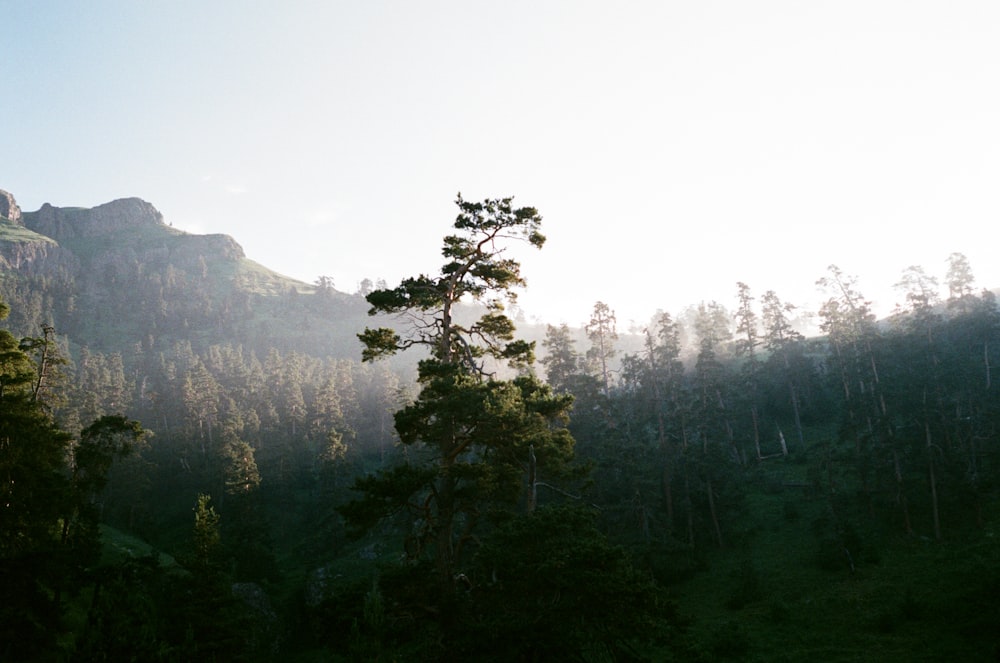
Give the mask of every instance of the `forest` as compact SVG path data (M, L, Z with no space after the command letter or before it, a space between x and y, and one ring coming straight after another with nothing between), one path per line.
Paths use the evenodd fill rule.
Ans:
M657 315L642 331L619 331L611 302L596 302L586 324L532 329L511 317L524 278L506 250L516 243L543 250L540 213L504 198L473 202L457 198L457 218L442 243L443 265L395 284L370 283L348 296L324 276L313 285L282 282L223 242L155 264L140 247L188 241L158 224L99 238L55 238L75 252L76 269L0 271L0 654L3 661L988 661L1000 654L1000 374L1000 310L993 292L977 288L971 264L954 252L943 283L917 266L901 274L897 311L878 320L853 277L830 265L818 283L829 296L814 316L820 332L806 336L794 323L801 314L778 296L737 282L729 298ZM28 213L23 228L2 218L0 254L40 226Z

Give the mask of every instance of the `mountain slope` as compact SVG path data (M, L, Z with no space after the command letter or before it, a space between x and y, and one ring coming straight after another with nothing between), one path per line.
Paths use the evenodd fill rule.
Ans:
M108 352L139 344L146 350L185 339L199 347L224 340L245 344L262 352L271 347L320 355L358 356L353 332L363 327L367 306L361 297L316 287L276 273L247 258L241 246L227 234L195 235L170 227L153 205L137 198L120 199L92 208L60 208L46 204L34 212L21 212L12 195L0 191L0 291L13 307L11 325L18 333L36 335L40 325L51 324L76 343Z

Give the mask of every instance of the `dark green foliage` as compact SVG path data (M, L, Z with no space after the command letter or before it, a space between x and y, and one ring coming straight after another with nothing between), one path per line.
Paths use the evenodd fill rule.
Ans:
M4 395L0 412L0 479L2 483L0 498L5 506L0 517L0 554L16 556L49 544L57 519L64 515L71 490L66 464L66 455L71 436L59 429L26 392Z
M397 513L409 504L409 498L434 479L436 472L432 467L420 467L405 464L392 467L370 476L360 477L355 480L354 489L364 494L367 499L351 501L338 508L351 526L355 535L359 536L368 531L381 521ZM419 510L423 507L417 503L413 508Z
M11 391L29 385L35 377L35 368L30 358L10 332L3 328L0 332L0 397L4 396ZM6 318L7 307L0 311L0 319Z
M358 336L365 348L362 355L364 361L370 361L393 355L401 343L401 338L394 330L385 328L367 329Z
M7 660L31 660L51 656L55 646L54 637L61 627L61 591L77 588L78 577L70 573L73 550L63 536L60 540L60 519L70 513L75 498L67 466L67 458L71 436L59 429L36 395L38 391L32 362L7 330L0 330L0 508L0 630L0 658ZM81 544L81 554L91 552Z
M761 600L764 596L764 592L758 572L751 561L747 559L742 562L737 572L731 577L732 592L726 600L726 606L733 610L740 610L748 605Z
M59 551L51 545L44 548L37 546L28 554L10 555L6 554L0 557L0 657L7 661L36 661L54 657L56 649L55 636L59 631L62 624L62 606L52 599L51 589L63 579Z
M676 608L647 576L635 570L623 549L613 545L596 529L594 514L576 507L547 507L530 514L515 517L492 534L476 556L475 574L471 578L462 608L464 637L456 654L461 658L496 661L525 660L690 660Z
M751 648L751 638L742 625L736 621L728 621L713 629L708 646L713 658L724 660L746 660Z
M96 575L87 615L87 627L77 640L73 660L82 662L148 661L152 662L173 660L171 653L172 646L163 637L168 578L163 574L154 556L123 561L120 565L103 569Z
M306 635L334 656L333 660L414 660L425 661L446 660L446 638L444 634L445 610L455 611L454 597L442 596L432 564L428 562L402 564L394 563L381 564L369 574L354 576L336 576L331 584L327 598L320 604L308 610L310 633ZM451 637L461 635L457 630Z
M154 556L125 559L97 570L93 577L93 585L86 603L86 627L80 630L70 659L81 663L95 661L149 661L153 662L198 661L259 661L272 660L274 636L266 640L268 623L256 620L252 610L234 598L232 590L217 577L162 568Z

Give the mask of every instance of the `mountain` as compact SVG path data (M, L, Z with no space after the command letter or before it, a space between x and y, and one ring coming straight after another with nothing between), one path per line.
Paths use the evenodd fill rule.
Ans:
M359 359L362 351L355 335L367 326L392 325L392 320L371 319L363 295L343 293L329 286L308 284L280 274L246 257L243 249L232 237L222 234L196 235L173 228L153 205L136 197L120 199L91 208L43 206L35 212L22 212L13 195L0 189L0 294L12 309L7 325L16 336L38 336L43 326L51 326L73 346L83 346L97 352L164 351L179 342L190 342L195 352L223 342L244 347L262 357L274 349L320 357ZM540 357L547 325L518 320L518 336L536 342ZM619 351L639 352L641 337L622 333ZM393 358L392 365L411 367L413 358ZM483 310L470 307L461 317L476 318ZM587 344L582 330L573 330L579 347Z
M12 194L0 190L0 292L13 309L9 325L16 334L37 335L42 325L51 325L74 341L104 352L141 345L146 351L188 339L195 348L225 341L243 344L261 353L272 348L305 352L318 356L359 357L355 333L368 323L364 298L304 283L277 273L247 258L241 246L231 237L223 234L195 235L171 227L152 204L137 198L120 199L92 208L61 208L46 204L34 212L22 212Z

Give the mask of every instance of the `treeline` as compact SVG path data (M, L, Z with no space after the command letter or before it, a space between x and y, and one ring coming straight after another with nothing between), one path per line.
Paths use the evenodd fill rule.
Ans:
M907 271L902 282L906 303L889 320L877 321L855 281L833 266L821 283L831 294L818 313L823 336L807 340L791 326L792 309L769 291L758 302L747 285L739 283L732 314L717 302L703 303L688 312L689 329L664 312L645 331L645 351L621 357L620 369L609 382L606 369L617 336L606 304L598 303L589 327L590 347L584 354L577 350L566 327L550 327L544 343L549 353L542 360L552 385L577 397L570 429L577 441L577 456L590 459L597 468L594 488L610 528L625 540L681 542L692 548L708 545L723 547L739 534L746 468L780 459L808 465L808 480L799 487L828 499L831 537L842 538L859 513L906 534L940 539L948 531L981 521L983 500L996 495L998 457L994 445L1000 413L993 370L1000 340L1000 314L992 292L974 293L971 270L962 255L952 255L947 300L937 300L938 283L917 267ZM681 347L682 336L692 339L692 348Z

